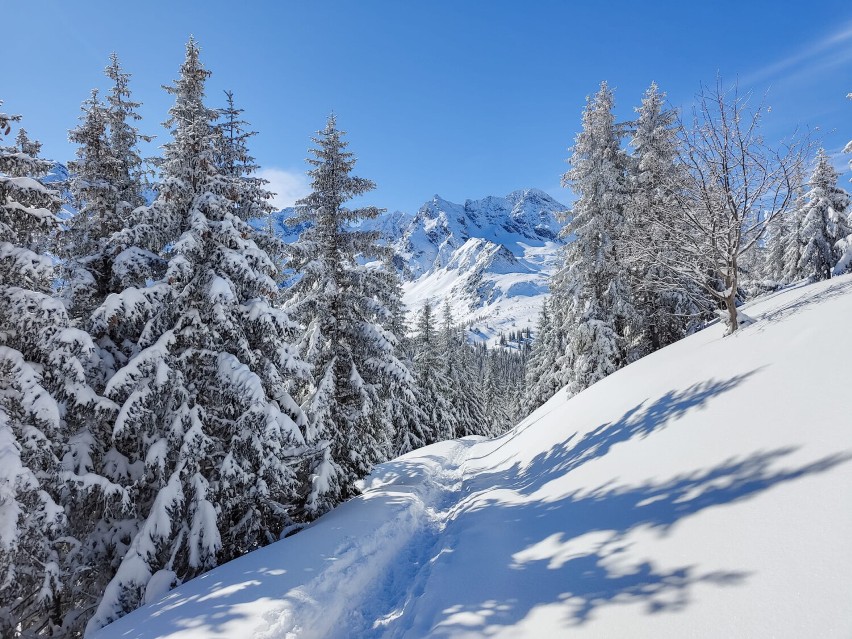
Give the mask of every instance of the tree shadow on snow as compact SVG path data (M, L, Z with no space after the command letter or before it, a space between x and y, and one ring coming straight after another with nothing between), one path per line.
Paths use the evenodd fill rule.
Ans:
M777 294L787 293L791 289L802 288L802 294L795 299L781 306L757 316L761 321L754 325L758 331L762 331L771 323L776 323L787 319L805 310L814 305L822 303L832 298L851 293L852 289L852 279L845 282L838 284L833 281L831 286L827 286L827 282L821 282L827 287L819 293L813 293L813 285L807 282L803 282L780 290ZM766 301L762 297L760 301Z
M442 610L418 613L413 632L438 638L466 634L488 636L501 627L514 626L533 612L555 605L562 624L582 626L604 605L638 603L650 614L682 609L688 605L694 585L736 586L749 578L743 570L703 570L696 564L663 566L648 558L632 558L627 551L639 531L665 537L675 524L702 511L743 501L784 483L829 470L851 458L848 453L832 455L804 465L782 468L783 461L798 449L791 447L756 452L743 458L731 458L715 466L640 485L617 485L617 480L590 490L561 489L563 477L591 460L605 456L616 444L647 436L743 382L756 371L727 380L703 382L680 392L670 392L646 407L645 402L628 411L618 421L602 425L535 457L530 463L470 477L454 517L431 550L431 565L398 605L400 609L417 609L417 597L434 586L444 590ZM469 583L452 584L451 579L460 566L470 566ZM396 636L393 622L374 635L385 637ZM508 488L515 494L508 498L491 487Z

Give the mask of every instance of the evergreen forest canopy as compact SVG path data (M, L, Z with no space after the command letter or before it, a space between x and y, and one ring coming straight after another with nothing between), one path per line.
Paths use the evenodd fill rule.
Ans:
M198 44L190 38L177 78L164 89L175 98L164 123L170 134L159 158L149 161L139 155L143 134L130 80L114 54L106 67L107 91L92 90L69 137L78 147L66 183L44 181L53 166L20 124L20 115L0 115L0 279L0 637L77 636L96 630L200 573L294 532L350 496L374 465L430 443L470 435L497 436L562 389L572 395L637 359L684 337L720 315L730 333L749 320L737 308L747 297L803 279L821 280L846 272L852 267L850 201L827 154L805 139L772 146L759 133L765 109L719 82L702 90L689 117L666 107L665 95L652 83L631 122L615 122L612 91L605 82L587 102L562 183L578 196L561 232L566 242L536 329L511 335L505 349L471 345L442 300L429 300L409 327L398 274L379 235L357 225L384 213L375 206L349 208L347 202L374 189L373 181L354 175L355 159L333 115L311 141L310 194L298 202L292 224L302 230L297 241L287 245L256 221L271 214L270 194L248 147L254 134L230 91L219 108L209 105ZM67 220L57 214L66 203L76 212Z

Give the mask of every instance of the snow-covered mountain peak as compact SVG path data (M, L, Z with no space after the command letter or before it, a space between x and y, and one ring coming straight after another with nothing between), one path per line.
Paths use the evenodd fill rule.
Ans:
M460 248L453 252L452 256L445 268L448 271L458 270L463 271L477 271L482 274L487 270L492 273L498 274L517 273L533 273L532 269L520 262L513 253L503 246L482 238L469 238Z
M396 254L395 262L404 280L405 301L412 313L416 312L428 298L438 304L449 303L457 321L470 326L472 338L495 342L502 332L533 325L547 290L547 281L554 268L562 215L567 208L540 189L531 188L514 191L505 196L491 196L454 203L436 194L413 214L397 211L387 213L361 224L361 229L377 231ZM300 231L287 225L285 221L293 215L293 209L286 209L271 216L273 229L287 241L293 241Z
M545 236L555 238L562 226L560 219L567 211L567 207L556 201L548 194L538 189L517 190L506 196L506 200L513 204L511 215L514 220L522 221L525 226L533 228L538 237Z
M453 235L458 240L465 241L470 237L483 237L497 243L506 243L502 240L513 240L514 234L531 240L554 239L561 225L557 218L567 208L539 189L514 190L505 197L489 196L479 199L468 199L462 204L453 203L437 195L421 207L412 223L422 225L432 234L442 229L445 236Z
M40 181L45 184L54 184L58 183L62 184L68 181L69 177L69 170L65 165L59 162L55 162L54 161L48 174L40 178Z
M451 202L437 195L420 208L401 237L397 248L411 258L410 268L413 274L419 276L433 268L439 268L447 264L446 254L452 250L459 249L470 237L477 237L505 247L518 257L522 257L524 250L520 243L529 241L539 243L554 241L561 225L556 216L566 208L542 191L535 189L511 192L507 197L490 196L476 200L468 199L462 205Z
M471 326L471 335L479 339L496 340L501 332L533 324L547 290L547 280L554 267L561 225L559 218L567 208L539 189L516 190L503 197L497 196L466 200L463 204L453 203L437 195L423 205L393 246L406 264L405 302L414 311L428 299L440 303L449 303L457 320Z

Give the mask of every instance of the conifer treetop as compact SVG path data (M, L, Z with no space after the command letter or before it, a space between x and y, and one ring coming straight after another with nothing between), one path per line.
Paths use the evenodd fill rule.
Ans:
M372 206L348 209L343 206L346 201L377 188L375 183L368 179L350 175L356 163L356 159L353 153L347 151L348 143L342 137L347 133L337 128L336 115L332 112L328 117L325 128L317 132L317 136L311 139L317 146L308 150L312 157L305 159L313 168L308 171L312 185L312 193L296 202L296 214L293 224L310 220L314 216L324 219L332 215L338 224L365 219L372 219L383 213L384 209ZM309 213L309 209L315 212Z

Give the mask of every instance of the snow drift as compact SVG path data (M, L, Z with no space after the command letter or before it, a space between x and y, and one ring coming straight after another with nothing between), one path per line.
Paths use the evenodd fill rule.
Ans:
M848 637L852 635L852 421L849 407L852 276L814 285L793 287L751 303L746 311L757 321L727 338L718 324L627 367L569 400L559 394L500 439L443 442L382 465L364 483L364 492L298 534L205 574L102 630L96 637L171 638L454 637Z

